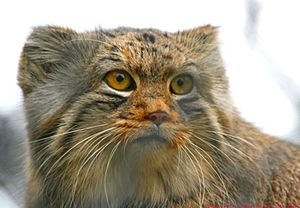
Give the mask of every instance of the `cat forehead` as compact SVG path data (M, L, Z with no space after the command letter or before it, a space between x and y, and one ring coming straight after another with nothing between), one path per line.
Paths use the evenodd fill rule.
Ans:
M138 73L143 76L152 75L157 75L160 73L164 73L165 69L173 69L174 70L182 68L187 62L188 58L184 52L184 50L181 46L177 44L173 37L169 34L158 31L148 30L141 30L137 31L130 31L121 35L110 38L104 48L105 48L100 57L101 60L106 59L114 66L119 65L120 67L124 67L134 73Z

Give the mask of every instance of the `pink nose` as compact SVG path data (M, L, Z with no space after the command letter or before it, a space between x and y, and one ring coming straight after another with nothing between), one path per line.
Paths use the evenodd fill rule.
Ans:
M167 113L164 111L157 111L153 112L149 114L149 118L147 118L158 126L164 122L168 121L170 118L168 114L169 113Z

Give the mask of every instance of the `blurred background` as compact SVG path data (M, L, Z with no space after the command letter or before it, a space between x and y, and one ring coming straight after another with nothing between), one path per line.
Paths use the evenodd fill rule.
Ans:
M0 2L0 21L1 25L0 40L0 197L0 208L10 208L19 207L23 190L24 173L22 167L26 147L24 143L26 135L24 128L21 93L16 80L19 56L23 45L33 26L44 25L56 25L70 27L79 31L91 30L97 27L108 28L114 28L120 26L147 28L151 27L173 32L207 24L215 25L220 27L220 37L221 49L230 82L230 89L234 102L244 118L252 123L265 132L291 141L300 143L300 63L299 59L300 39L300 1L294 0L214 0L206 1L202 0L168 1L154 0L150 1L126 0L99 1L94 0L76 1L62 1L58 0L46 1L29 0L23 1L11 0Z

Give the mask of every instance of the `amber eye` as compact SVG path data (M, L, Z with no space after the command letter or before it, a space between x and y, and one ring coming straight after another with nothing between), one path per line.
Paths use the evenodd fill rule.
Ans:
M112 71L111 71L106 74L106 79L105 77L106 82L109 86L110 87L116 90L123 91L127 91L132 90L133 86L134 86L134 82L131 76L124 70L114 70Z
M186 74L182 74L175 77L171 82L170 87L170 91L175 94L178 95L183 95L189 93L193 88L193 80L191 76Z

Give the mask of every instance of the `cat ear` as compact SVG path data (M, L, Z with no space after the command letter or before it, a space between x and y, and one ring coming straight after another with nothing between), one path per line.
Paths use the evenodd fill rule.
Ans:
M213 51L217 49L218 47L218 40L217 35L218 37L218 32L217 27L209 26L211 25L207 25L205 26L199 27L184 31L176 33L175 35L176 39L176 41L184 46L191 52L197 53Z
M67 47L69 41L76 38L78 35L74 30L58 27L36 27L33 31L27 40L24 46L23 51L23 56L31 62L35 64L41 65L45 65L49 64L54 65L59 64L57 65L65 64L69 55L66 50L66 45Z
M19 83L25 94L31 92L34 87L41 83L44 83L51 73L68 68L72 65L78 64L87 59L97 46L93 41L93 43L86 38L84 34L77 33L73 30L67 28L47 26L48 27L39 27L35 28L28 38L24 46L19 65L19 73L18 77Z
M52 27L38 27L33 29L33 31L28 38L23 48L23 49L19 65L19 75L18 77L20 86L21 86L25 94L31 91L33 87L43 82L46 77L60 66L66 64L69 55L66 51L65 47L65 43L72 40L72 39L76 38L77 34L76 32L72 30L59 27Z

